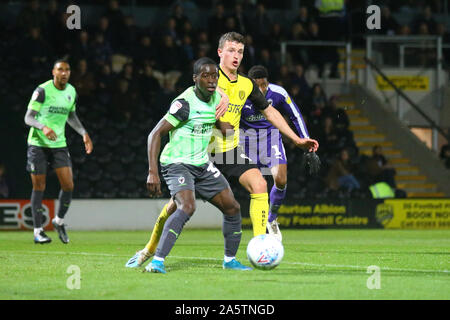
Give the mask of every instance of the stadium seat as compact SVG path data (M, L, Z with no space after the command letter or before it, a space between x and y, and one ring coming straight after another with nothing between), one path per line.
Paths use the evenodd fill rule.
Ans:
M125 179L126 175L125 167L119 162L117 160L106 165L104 173L104 178L107 179L111 180L115 182L119 182Z
M94 195L97 198L116 198L118 194L118 188L116 183L110 179L101 179L103 180L99 181L95 184Z
M140 198L142 191L139 189L143 189L145 187L142 185L138 185L138 184L135 180L131 179L126 179L120 183L119 191L118 193L119 197L124 198Z

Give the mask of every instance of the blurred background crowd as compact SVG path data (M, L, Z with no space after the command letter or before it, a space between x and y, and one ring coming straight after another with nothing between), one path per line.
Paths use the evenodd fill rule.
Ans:
M378 181L385 181L395 189L395 169L391 168L384 157L381 147L375 146L371 157L359 154L345 110L336 106L337 97L327 95L319 82L309 83L304 74L309 68L316 68L320 77L324 77L324 64L330 64L329 78L339 78L338 68L339 57L337 49L315 47L290 49L287 60L283 64L280 55L280 42L286 40L351 40L356 46L361 43L366 1L345 1L345 5L331 14L322 11L315 1L131 1L135 6L146 5L158 8L163 14L156 23L150 19L146 25L138 24L128 8L130 1L77 1L73 4L96 4L95 17L90 16L91 23L80 30L69 30L66 26L67 14L64 9L73 2L33 0L28 1L6 20L4 14L0 24L0 48L2 55L0 62L0 92L4 106L1 111L3 140L7 133L15 136L2 142L0 173L0 197L28 197L30 191L11 177L21 170L25 180L25 155L27 128L23 122L26 107L33 91L38 84L50 79L54 60L64 57L70 60L72 71L70 83L75 86L79 96L77 113L93 139L95 152L90 157L84 154L81 138L71 129L66 130L74 166L76 197L146 197L145 186L147 168L146 141L148 133L165 113L172 99L192 84L192 62L201 57L207 56L217 60L217 46L220 35L231 30L245 34L246 44L244 57L240 72L245 73L252 65L262 64L269 70L269 81L283 86L300 108L310 133L320 144L319 154L324 164L319 177L310 177L297 166L303 154L286 142L289 165L288 197L300 198L331 197L370 197L368 186ZM441 1L399 1L372 1L382 5L382 29L375 31L382 34L438 34L449 40L446 25L435 21L432 14L442 11ZM298 4L290 21L281 21L268 14L268 10L289 11L294 3ZM400 11L414 14L414 19L408 25L397 21L391 13ZM195 20L190 18L195 10L206 13ZM15 149L19 157L12 163L7 161ZM235 188L236 195L245 194L242 188ZM445 150L442 157L449 156L450 150Z

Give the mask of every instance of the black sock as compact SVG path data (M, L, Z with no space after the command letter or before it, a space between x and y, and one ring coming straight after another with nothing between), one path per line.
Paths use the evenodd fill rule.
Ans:
M31 205L32 213L34 228L41 228L42 226L42 213L43 209L42 207L42 203L44 192L45 191L37 191L33 190L31 196Z
M164 258L168 255L175 243L185 224L190 218L190 216L180 209L177 209L167 220L164 227L158 247L157 247L155 256L162 258Z
M238 250L241 239L242 234L241 225L241 216L240 211L237 215L231 216L227 215L223 215L223 233L225 244L225 255L228 257L235 257Z
M72 198L72 191L65 191L61 190L59 194L59 207L57 215L59 219L60 218L63 219L67 212L69 208Z

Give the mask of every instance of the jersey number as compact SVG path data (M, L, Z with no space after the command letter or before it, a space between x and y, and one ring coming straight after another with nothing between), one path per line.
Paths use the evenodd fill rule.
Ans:
M213 173L215 178L219 177L220 176L220 172L219 169L218 169L214 166L212 162L210 162L208 167L207 170L208 172L212 172Z
M272 149L276 150L275 151L275 156L279 156L282 155L282 154L279 149L278 146L279 145L272 145Z

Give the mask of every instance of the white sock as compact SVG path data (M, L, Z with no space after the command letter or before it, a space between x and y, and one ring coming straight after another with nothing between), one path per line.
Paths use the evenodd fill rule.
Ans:
M162 257L155 256L153 259L157 261L159 261L164 262L165 258L160 258Z
M34 236L40 235L39 234L40 232L44 230L43 229L42 227L40 228L34 228Z
M227 263L233 260L234 259L236 258L234 257L229 257L225 255L224 258L225 263Z
M56 224L61 225L63 225L64 220L63 218L59 218L57 215L54 219Z

